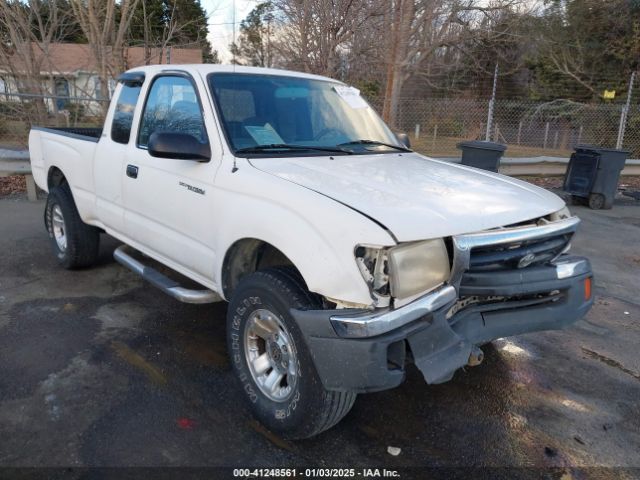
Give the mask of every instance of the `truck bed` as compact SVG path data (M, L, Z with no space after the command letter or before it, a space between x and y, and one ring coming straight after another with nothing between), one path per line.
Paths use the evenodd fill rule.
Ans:
M75 202L81 217L85 222L91 221L95 202L94 191L94 157L102 132L102 128L54 128L32 127L29 138L29 150L32 170L35 182L42 189L48 191L48 183L52 167L63 171L73 193Z
M102 134L102 128L100 127L95 128L87 127L41 127L35 126L31 129L36 130L44 131L56 134L87 141L98 142L98 141Z

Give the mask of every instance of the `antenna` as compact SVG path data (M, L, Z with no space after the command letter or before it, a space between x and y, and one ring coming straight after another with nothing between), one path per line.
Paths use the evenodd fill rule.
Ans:
M233 57L232 62L234 74L235 72L236 58L235 54L236 48L236 0L233 0L232 5L233 12L232 13L232 44L234 47L232 53Z

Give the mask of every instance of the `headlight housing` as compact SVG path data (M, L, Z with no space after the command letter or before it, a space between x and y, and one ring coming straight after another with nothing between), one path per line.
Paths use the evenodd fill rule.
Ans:
M565 205L562 209L549 215L549 220L552 222L559 221L573 216L570 211L568 207Z
M389 277L390 291L392 296L398 299L403 299L432 290L450 278L450 265L447 250L443 239L433 239L431 240L402 244L392 248L388 252Z

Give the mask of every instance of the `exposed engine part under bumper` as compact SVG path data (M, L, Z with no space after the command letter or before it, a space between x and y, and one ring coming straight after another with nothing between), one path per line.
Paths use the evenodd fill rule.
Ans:
M384 334L365 338L343 338L336 332L345 333L339 329L334 329L336 310L291 311L303 333L325 388L332 390L363 392L379 391L397 386L405 379L405 363L410 360L420 369L428 383L440 383L450 380L458 368L478 361L478 347L495 339L534 331L560 329L572 324L587 313L593 303L591 292L592 271L588 259L580 257L563 256L555 264L501 272L465 274L460 285L461 296L475 296L501 300L482 301L462 309L451 316L447 314L456 303L455 299L414 320ZM359 315L370 316L370 312L342 310L340 316ZM397 310L415 311L409 304Z

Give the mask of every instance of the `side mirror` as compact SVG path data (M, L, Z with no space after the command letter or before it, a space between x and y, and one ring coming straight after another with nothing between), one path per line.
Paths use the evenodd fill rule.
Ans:
M404 133L397 133L395 134L397 138L406 148L411 149L411 143L408 134Z
M211 151L208 143L202 143L193 136L188 134L168 132L155 132L150 135L148 143L148 150L150 155L154 157L178 159L183 160L194 160L202 162L206 162L210 160L211 156Z

